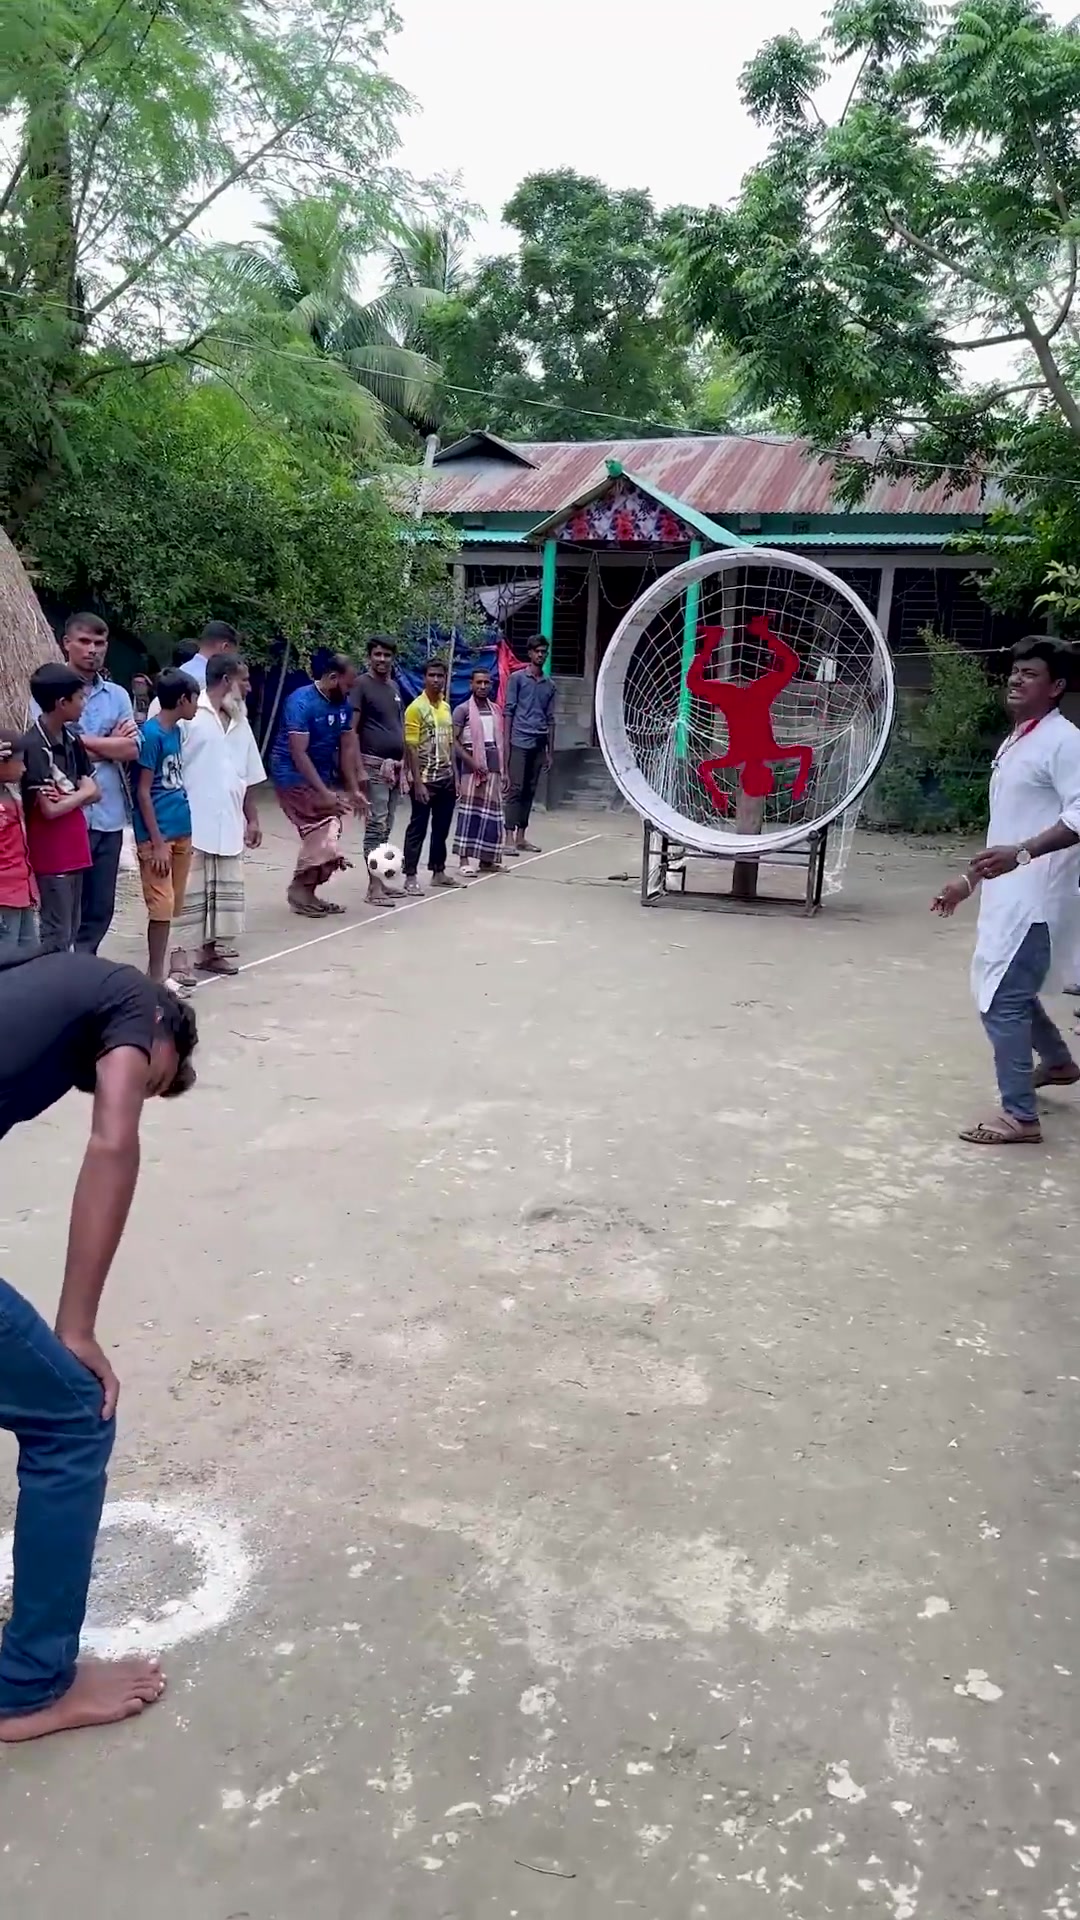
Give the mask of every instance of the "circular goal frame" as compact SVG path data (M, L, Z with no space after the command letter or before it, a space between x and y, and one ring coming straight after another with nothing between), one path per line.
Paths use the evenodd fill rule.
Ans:
M874 777L886 752L896 709L893 664L885 638L872 614L848 583L815 561L776 548L740 546L715 551L687 561L663 575L639 598L622 619L603 658L597 678L595 710L599 744L615 783L632 808L672 841L695 852L743 859L793 847L820 833L852 807ZM639 765L639 753L627 724L627 683L640 643L652 623L673 605L684 607L687 589L701 590L702 583L724 582L724 576L742 569L767 577L770 569L783 570L827 590L848 608L852 634L866 642L866 685L872 695L872 736L859 766L843 779L843 792L831 794L826 805L795 820L757 832L737 832L735 827L694 820L658 792ZM687 699L669 673L657 727L673 736L683 723L672 707L672 689L678 690L680 709ZM668 645L675 645L673 628L664 632ZM852 733L854 720L836 738ZM805 594L806 605L813 606L812 594ZM725 818L713 807L717 821Z

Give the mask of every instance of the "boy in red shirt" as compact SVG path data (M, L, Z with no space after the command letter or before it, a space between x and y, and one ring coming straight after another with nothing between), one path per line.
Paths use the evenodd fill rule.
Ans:
M48 662L31 676L30 690L40 715L23 742L25 770L22 785L30 859L40 894L41 947L43 952L71 950L80 924L82 875L92 865L86 810L100 796L84 746L75 731L87 694L83 678L64 662Z
M18 787L25 770L22 737L0 731L0 955L37 946L38 937L37 914L38 894L30 862Z

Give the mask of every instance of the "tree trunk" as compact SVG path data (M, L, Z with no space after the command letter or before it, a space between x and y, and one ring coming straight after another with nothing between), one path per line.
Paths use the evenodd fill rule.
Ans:
M28 681L33 670L44 661L58 658L56 642L42 612L23 565L7 536L0 529L0 725L21 730L25 723L29 698Z

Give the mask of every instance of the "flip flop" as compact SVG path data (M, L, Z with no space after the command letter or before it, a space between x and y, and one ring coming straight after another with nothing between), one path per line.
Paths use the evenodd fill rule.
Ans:
M307 902L300 902L288 896L288 903L292 911L301 917L319 918L324 917L326 909L324 905L315 901Z
M344 905L335 902L321 901L316 903L324 916L333 916L344 915L347 910Z
M1080 1082L1080 1065L1073 1063L1069 1066L1053 1068L1041 1067L1036 1070L1033 1083L1036 1089L1048 1086L1070 1086Z
M1041 1144L1043 1137L1037 1123L1032 1130L1002 1112L986 1122L980 1122L971 1128L960 1132L959 1138L966 1143L981 1146L1003 1147L1024 1144Z

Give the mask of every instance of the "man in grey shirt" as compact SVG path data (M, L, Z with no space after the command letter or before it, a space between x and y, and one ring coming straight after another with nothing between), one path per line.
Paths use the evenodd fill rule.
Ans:
M539 636L528 644L526 667L510 675L505 702L506 825L508 838L504 852L513 855L541 850L525 837L541 771L551 767L555 741L556 687L544 670L548 655L548 642Z

